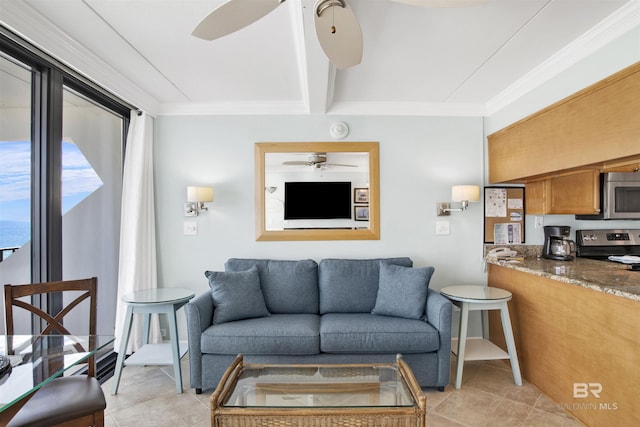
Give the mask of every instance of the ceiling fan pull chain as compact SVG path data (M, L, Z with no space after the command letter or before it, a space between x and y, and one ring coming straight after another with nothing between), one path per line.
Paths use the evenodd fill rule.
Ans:
M343 8L347 7L344 0L325 0L323 1L322 1L317 4L316 13L319 18L325 10L331 7L338 6Z
M331 9L332 13L332 22L331 29L330 29L332 34L334 34L336 33L335 20L335 8L333 8Z

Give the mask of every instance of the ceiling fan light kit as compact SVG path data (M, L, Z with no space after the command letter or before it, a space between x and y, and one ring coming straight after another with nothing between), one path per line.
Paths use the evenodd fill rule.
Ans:
M363 50L363 38L358 19L349 5L343 0L320 0L316 2L314 19L317 37L322 48L329 60L339 69L355 66L361 62Z

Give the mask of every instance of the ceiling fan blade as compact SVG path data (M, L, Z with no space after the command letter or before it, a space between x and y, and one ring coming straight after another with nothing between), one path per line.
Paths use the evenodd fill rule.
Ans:
M416 6L441 8L446 7L465 7L474 6L485 3L489 0L391 0L397 2Z
M319 42L323 50L331 62L339 69L347 68L361 63L363 48L363 41L362 32L357 18L353 11L345 0L321 0L316 3L314 13L314 18L316 31Z
M268 14L286 0L230 0L215 9L203 19L193 30L192 35L199 38L210 41L234 32L247 26Z
M310 165L310 163L305 161L286 161L281 164L285 165Z
M326 163L323 165L327 166L344 167L357 167L357 165L344 164Z

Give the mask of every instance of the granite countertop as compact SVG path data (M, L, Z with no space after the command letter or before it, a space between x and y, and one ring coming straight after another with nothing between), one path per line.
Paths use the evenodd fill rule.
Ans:
M487 259L488 263L494 264L524 272L591 289L608 294L635 300L640 302L640 271L631 271L629 266L621 263L578 258L572 261L558 261L532 256L525 256L521 261L502 261L494 259Z

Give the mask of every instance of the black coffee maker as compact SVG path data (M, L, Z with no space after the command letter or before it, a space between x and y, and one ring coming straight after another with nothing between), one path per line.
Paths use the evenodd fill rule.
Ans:
M570 232L570 226L544 226L544 243L542 257L549 259L565 261L573 260L575 258L572 254L575 250L575 242L568 239Z

